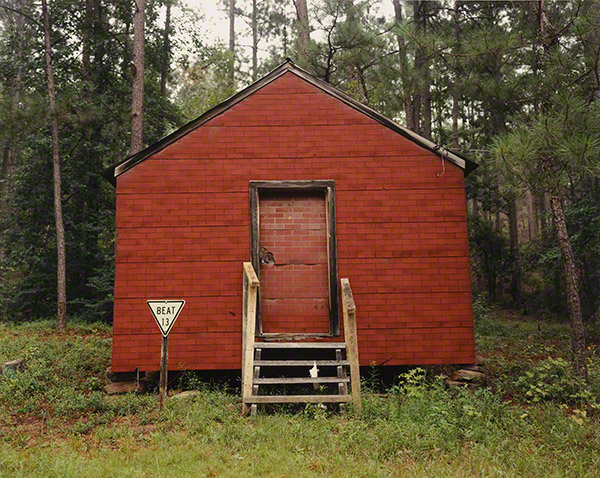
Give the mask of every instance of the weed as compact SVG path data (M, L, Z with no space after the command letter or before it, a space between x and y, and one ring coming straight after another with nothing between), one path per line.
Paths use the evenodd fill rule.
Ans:
M553 401L560 404L567 404L581 406L597 407L596 396L586 382L581 378L576 376L570 363L562 357L555 358L551 357L532 366L516 379L513 385L527 403L535 403L549 401Z

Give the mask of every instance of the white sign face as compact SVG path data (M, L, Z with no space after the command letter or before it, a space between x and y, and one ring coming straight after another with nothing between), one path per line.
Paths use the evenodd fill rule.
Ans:
M167 337L180 312L185 304L185 300L148 300L147 303L157 324L159 327L163 336Z

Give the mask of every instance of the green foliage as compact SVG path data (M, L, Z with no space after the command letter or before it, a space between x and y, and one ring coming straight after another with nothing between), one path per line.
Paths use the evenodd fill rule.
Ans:
M489 303L484 296L475 296L473 300L473 308L474 322L479 325L485 323L489 322L491 311Z
M394 392L407 397L420 397L431 388L440 385L437 383L433 384L427 382L427 377L426 372L424 369L417 367L399 376L399 384L393 387Z
M365 392L362 416L351 410L341 414L311 404L299 413L272 410L253 419L240 415L239 392L201 381L199 374L186 374L181 386L196 386L197 393L187 398L169 398L163 411L159 413L156 394L107 396L97 388L106 381L103 375L110 356L109 328L101 324L73 323L64 335L54 331L54 321L0 326L0 362L26 353L27 370L12 377L0 376L0 476L118 476L131 469L131 475L156 474L239 476L271 476L276 468L278 476L385 476L406 473L412 476L474 476L478 474L513 476L594 476L600 439L596 410L582 402L581 395L567 402L579 408L561 406L562 400L545 395L533 402L525 393L543 373L562 384L567 383L561 373L569 374L565 359L535 362L506 358L503 376L490 375L491 388L475 390L446 388L441 378L418 368L399 376L399 383L384 396ZM496 322L499 335L488 335L489 372L498 368L498 359L507 349L533 359L540 353L559 353L566 348L565 330L540 322L503 318L481 301L476 304L478 323ZM511 402L504 399L506 392L494 387L510 380L525 392L513 393ZM598 356L590 355L592 388L600 370ZM530 371L535 376L527 383L517 377L527 377Z
M600 203L597 198L600 190L597 179L595 186L590 182L587 188L581 188L577 198L567 208L566 212L572 246L578 260L579 270L581 276L580 291L585 318L591 321L600 310Z
M596 103L589 104L579 92L566 90L554 96L546 111L532 116L526 124L499 139L496 143L494 151L498 159L497 164L505 173L505 179L519 185L525 185L535 191L555 191L567 188L571 178L587 171L591 172L598 169L600 142L600 110Z
M518 272L515 266L523 266L522 306L528 309L544 308L566 313L565 288L561 278L562 267L549 217L543 217L543 191L566 198L567 211L580 210L582 205L598 204L597 180L600 151L597 80L593 78L590 54L598 49L590 45L597 40L592 26L598 22L598 12L584 1L580 9L571 4L558 8L557 4L546 4L550 28L545 28L545 39L541 34L535 8L524 8L518 4L503 9L489 2L487 9L474 4L462 7L464 14L476 12L488 27L461 25L460 50L465 53L465 59L457 60L461 71L468 74L462 88L465 102L480 102L482 114L465 125L471 132L471 138L463 142L486 152L478 158L481 166L467 181L468 196L477 201L482 213L488 217L500 211L495 221L498 233L505 236L508 231L502 226L509 202L522 196L529 188L542 204L532 216L527 212L527 221L541 223L544 235L531 242L520 233L522 261L502 265L505 273ZM598 306L598 280L594 271L599 255L595 247L585 250L578 247L572 236L572 244L582 271L582 298L587 316L593 315ZM487 244L484 240L482 252L478 241L470 245L475 255L482 255ZM474 276L487 277L480 263L474 262ZM569 233L582 227L568 214ZM500 281L498 299L506 287ZM489 280L485 280L486 290L490 296ZM477 290L482 291L481 281L477 281ZM491 143L493 154L487 154Z
M178 106L185 121L191 121L235 93L234 89L228 84L228 79L230 64L230 54L223 45L219 45L205 50L195 64L188 66L179 72L177 99Z
M100 391L106 383L104 373L109 363L111 341L106 336L108 331L105 326L97 324L91 326L72 324L66 337L50 334L55 322L37 322L24 325L0 326L2 331L0 342L0 362L23 357L26 362L26 370L11 376L0 376L0 398L5 408L5 413L25 413L32 414L47 413L55 417L80 419L95 414L107 414L108 418L129 413L147 406L147 397L133 397L124 404L121 398L113 399ZM15 335L12 331L15 327L22 332Z
M506 238L495 226L491 221L479 217L469 216L469 240L471 248L471 261L475 271L483 276L485 280L487 296L491 301L495 301L498 287L507 277L512 265L511 262L512 259L508 253L508 246Z
M569 227L581 271L583 304L587 318L593 316L600 305L598 198L600 108L597 94L598 12L591 1L545 4L550 25L550 43L541 44L538 4L517 2L399 2L399 21L377 1L320 0L309 3L310 41L309 58L300 65L345 92L402 123L408 121L411 107L416 118L415 132L424 134L429 121L433 141L454 148L481 165L467 180L467 196L477 202L481 218L470 220L475 289L501 302L510 279L524 266L524 306L565 310L551 228L547 227L542 240L523 246L524 262L507 254L507 229L502 223L512 201L525 191L521 184L548 190L558 186L567 200ZM67 288L70 314L88 320L110 320L114 263L114 192L99 175L105 166L123 158L129 149L133 3L100 3L101 8L85 8L74 0L50 1L63 179L63 199L67 246ZM10 186L0 197L0 319L11 320L47 316L55 312L55 253L48 118L39 4L25 3L23 23L11 10L2 9L0 36L0 143L15 153L12 178L0 177L0 184ZM169 50L163 39L166 1L146 1L146 46L144 136L147 145L212 107L289 57L295 58L297 46L296 13L291 2L259 1L256 13L258 69L253 71L249 53L252 1L236 2L235 86L228 84L232 55L220 41L207 37L205 24L212 20L179 3L172 8ZM161 75L167 78L167 94L160 92Z
M502 396L509 397L517 403L543 404L552 404L563 407L577 407L582 410L597 411L600 398L600 363L593 347L588 347L588 360L589 378L587 382L583 380L574 373L570 360L569 343L569 326L551 316L536 318L524 318L487 309L486 314L476 314L476 330L477 346L480 351L491 355L486 367L492 387Z
M445 388L442 381L438 378L432 384L411 385L406 394L400 394L397 415L406 421L409 414L419 426L421 432L428 431L421 437L421 441L428 441L443 450L450 451L459 443L467 441L484 445L490 442L496 438L493 432L497 432L496 427L503 422L515 422L515 414L497 395L485 389L477 390L474 394L465 389L449 390Z
M598 11L593 2L545 2L554 40L544 46L538 24L540 3L506 2L403 2L401 23L383 17L373 1L321 0L309 3L312 32L308 69L351 95L401 122L407 119L407 103L415 103L421 133L430 95L433 141L454 146L482 166L468 178L467 196L478 201L480 217L470 219L473 270L488 297L474 303L478 348L486 356L490 388L476 391L446 389L441 380L418 369L408 372L385 398L366 392L363 415L335 414L310 405L300 414L273 413L250 420L240 417L238 397L230 391L207 386L194 373L183 376L180 387L201 389L193 399L169 400L165 412L158 414L154 395L107 397L101 391L111 350L107 327L77 324L59 337L50 330L54 321L16 325L18 321L51 316L55 309L55 253L49 138L41 33L36 22L24 21L21 56L16 17L2 9L0 36L0 141L14 150L16 157L6 207L0 215L0 318L11 321L11 327L0 325L0 361L26 355L27 372L0 377L0 476L112 476L116 475L281 476L594 476L598 468L599 430L595 408L600 391L600 364L595 346L589 349L589 383L575 379L568 365L568 327L548 313L542 320L499 314L488 303L501 297L515 264L523 267L525 304L530 311L565 311L559 254L549 223L538 239L520 246L521 262L509 257L504 219L508 204L528 187L559 192L565 198L568 227L581 275L582 296L586 317L591 318L600 305L599 114L597 66L598 50ZM62 158L70 315L110 321L114 254L113 189L99 177L103 167L127 155L130 119L132 3L101 3L91 12L72 0L50 2ZM150 143L234 93L227 79L232 58L222 44L213 44L202 35L204 19L185 9L173 18L172 44L180 50L175 62L170 51L169 96L160 94L164 2L147 1L145 140ZM260 1L259 12L260 75L295 53L294 10L286 2ZM248 60L237 41L236 89L250 82ZM13 109L15 79L20 68L22 81L18 106ZM39 4L20 5L33 20L39 18ZM248 18L250 2L238 1L239 15ZM412 7L424 6L420 22Z
M536 364L515 380L515 388L522 396L526 402L531 403L553 401L558 403L597 407L596 397L584 381L573 373L572 366L568 361L561 357L555 358L551 357Z
M111 320L114 259L114 188L100 176L105 166L127 156L130 122L131 75L130 71L132 4L103 4L102 8L83 9L78 1L50 2L54 72L56 85L61 158L62 198L66 239L68 311L70 315L90 320ZM4 145L8 140L15 155L7 198L2 191L0 249L0 320L17 320L48 316L56 311L56 248L54 227L51 154L46 101L47 96L41 43L43 36L38 24L29 20L39 18L39 7L29 3L21 34L16 27L16 13L2 9L3 20L10 28L0 30L0 63L13 65L0 75L0 91L9 90L10 95L0 96L3 111L9 112L8 116L0 116L3 126L0 140ZM164 8L161 2L147 2L144 138L147 144L157 141L181 121L179 110L160 90L161 61L164 56L160 11ZM21 79L19 92L14 91L18 71ZM11 96L20 98L16 107Z
M572 198L566 205L566 218L572 246L577 261L580 277L580 292L584 319L589 327L594 327L594 317L600 306L600 224L598 220L600 216L600 206L595 199L596 191L592 181L586 186L580 186L574 189ZM554 231L547 229L541 237L520 247L520 252L523 276L522 292L524 309L529 310L545 310L567 315L565 287L562 262ZM482 270L480 264L474 263L474 270L477 275ZM472 245L473 254L479 253L478 246Z

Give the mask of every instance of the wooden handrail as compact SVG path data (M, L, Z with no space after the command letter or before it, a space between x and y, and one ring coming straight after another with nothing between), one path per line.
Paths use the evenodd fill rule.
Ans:
M347 358L350 363L351 387L352 401L357 411L360 413L362 409L360 376L359 361L357 338L356 315L356 307L348 278L341 279L343 317L344 327L344 334L346 345Z
M243 265L244 273L249 285L257 287L261 284L254 269L253 265L249 262L244 262Z
M242 397L243 407L242 411L244 414L248 412L248 406L245 400L252 395L252 377L254 369L254 346L256 327L256 316L258 289L260 282L254 269L250 262L243 262L243 311L242 318L243 322L242 345Z

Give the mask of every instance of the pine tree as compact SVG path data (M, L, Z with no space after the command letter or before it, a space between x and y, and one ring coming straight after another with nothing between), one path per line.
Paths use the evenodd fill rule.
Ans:
M579 290L579 275L568 229L565 211L565 202L572 178L577 177L584 171L597 171L599 166L600 134L600 103L592 98L585 82L577 81L592 73L584 67L579 47L575 42L563 41L561 37L570 33L568 28L557 28L551 23L545 2L541 0L538 4L540 55L539 69L544 73L543 86L540 90L540 106L537 112L522 119L521 124L498 141L495 148L498 166L502 168L507 179L517 184L523 184L539 194L544 193L550 195L550 205L556 233L556 241L562 260L567 293L567 303L571 325L571 342L574 368L577 373L587 377L587 370L582 308Z
M143 115L144 93L145 54L144 50L145 38L145 0L135 0L134 27L133 67L132 104L132 114L131 141L129 153L131 156L141 150L143 146Z

